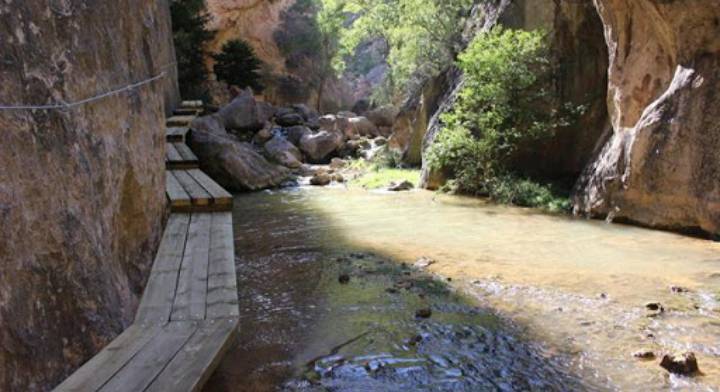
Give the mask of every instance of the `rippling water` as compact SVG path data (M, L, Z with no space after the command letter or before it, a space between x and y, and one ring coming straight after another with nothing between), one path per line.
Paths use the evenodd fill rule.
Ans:
M208 384L207 390L455 390L668 390L720 390L720 244L663 232L541 214L532 210L490 205L476 199L434 195L423 191L395 194L336 188L301 188L237 196L235 203L236 260L242 316L239 340ZM704 375L692 379L670 376L658 366L659 359L642 362L631 357L633 350L648 348L659 354L679 350L694 350ZM439 282L421 272L401 268L421 257L434 259L429 272L452 279L453 291L437 290L421 282ZM648 318L644 305L650 301L662 303L666 313ZM416 320L413 313L420 307L431 307L434 315L429 320ZM338 274L352 276L348 285L338 284ZM416 282L412 288L402 286L403 278ZM687 292L671 292L670 286L683 287ZM397 293L388 293L387 289L401 287Z

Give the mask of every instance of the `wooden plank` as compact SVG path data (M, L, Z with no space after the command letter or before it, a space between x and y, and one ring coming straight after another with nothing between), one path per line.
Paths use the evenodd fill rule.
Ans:
M172 360L196 331L198 327L197 323L191 322L175 322L167 325L135 355L136 356L111 378L100 390L104 392L131 391L144 391Z
M233 236L232 216L230 212L213 214L210 241L207 304L206 319L233 317L239 316L239 310Z
M178 286L173 305L171 320L204 320L206 312L206 301L208 278L208 270L210 239L210 229L212 221L212 215L207 213L198 213L191 216L190 226L178 282Z
M152 339L157 335L161 328L149 328L138 325L132 325L127 329L100 352L87 362L54 390L58 392L75 392L96 391L106 383Z
M188 170L188 172L212 197L213 204L220 206L229 207L221 210L231 210L233 203L233 196L203 172L197 168L192 170Z
M219 364L228 348L232 345L237 333L238 318L207 321L203 322L201 327L185 345L168 366L148 388L146 392L162 392L166 391L191 392L200 391L207 380Z
M150 323L161 324L169 322L178 279L185 249L186 241L190 223L190 215L173 213L169 218L146 286L134 322L146 324Z
M173 143L173 146L180 156L182 161L189 162L197 162L198 160L197 156L193 153L191 149L184 143Z
M173 110L173 115L176 116L184 116L188 115L197 116L201 113L202 113L202 108L192 108L186 107L188 108L180 108Z
M184 161L183 157L180 153L176 148L174 143L166 143L166 161L171 162L180 162Z
M212 196L196 181L193 178L186 170L177 170L172 173L190 197L192 205L205 206L211 204Z
M172 209L190 207L191 205L191 197L189 193L183 188L181 184L177 179L173 171L166 171L166 194L170 201Z
M204 104L202 100L186 100L181 102L180 107L187 108L200 108L204 106Z
M184 139L189 131L189 127L166 127L166 136L169 141L184 142Z
M171 117L166 119L166 123L167 127L186 127L197 117L195 116L173 116Z

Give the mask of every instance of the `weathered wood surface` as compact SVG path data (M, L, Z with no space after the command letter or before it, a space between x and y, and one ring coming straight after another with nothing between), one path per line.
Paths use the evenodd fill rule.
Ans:
M212 224L210 230L209 264L206 307L207 318L211 319L231 316L235 317L239 315L239 310L233 238L232 215L229 211L225 213L216 213L212 215Z
M185 126L181 127L166 127L166 141L171 142L185 142L186 137L189 131L189 128Z
M188 115L184 116L173 116L167 119L166 122L166 126L169 127L186 127L197 117L193 115L186 116Z
M199 391L217 366L236 334L239 313L233 239L232 216L230 212L206 212L211 211L231 211L233 196L198 169L183 170L167 170L166 175L166 192L173 212L169 218L133 324L101 351L55 389L57 391ZM171 141L183 141L188 130L185 126L195 116L176 116L168 119L166 161L197 163L197 158L186 145ZM202 101L184 103L184 107L202 109Z
M233 196L219 185L203 172L197 169L191 169L189 170L176 170L168 171L167 185L167 195L173 212L223 212L232 210L233 202Z
M168 142L166 145L166 168L170 170L181 170L198 169L198 159L189 147L184 143L174 142Z

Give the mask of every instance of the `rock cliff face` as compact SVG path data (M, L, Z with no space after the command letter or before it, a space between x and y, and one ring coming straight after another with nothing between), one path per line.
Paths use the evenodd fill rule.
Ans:
M213 53L219 52L226 42L236 39L245 40L255 51L259 59L264 63L263 78L265 89L262 93L265 100L280 106L301 103L320 109L323 113L350 109L356 101L367 98L375 87L384 79L385 74L383 46L381 42L368 42L360 47L357 54L358 62L369 67L358 72L348 72L339 79L323 78L328 72L321 69L324 62L315 17L316 9L312 2L304 0L207 0L207 6L211 19L209 27L218 33L208 49ZM212 68L212 60L208 58L208 67ZM351 60L350 68L355 71ZM228 102L217 102L222 105Z
M566 0L513 0L478 5L466 29L465 38L468 42L476 34L499 24L509 28L530 30L541 29L547 30L552 50L552 60L557 70L554 85L554 93L559 101L585 105L588 109L575 125L558 131L555 137L543 143L535 143L518 158L517 168L534 175L559 179L576 178L581 172L592 156L598 140L607 126L607 112L604 95L607 83L607 50L602 36L603 27L591 0L572 1ZM397 141L409 140L409 144L401 145L408 163L416 163L421 152L430 145L441 130L439 115L450 108L457 93L462 87L462 75L458 73L449 80L441 83L446 86L452 86L450 90L440 90L442 95L431 114L419 112L412 106L405 106L411 110L402 112L395 127ZM444 175L423 167L422 186L433 189L444 183ZM439 97L429 96L423 102L432 102ZM407 129L407 122L415 126L410 133ZM408 138L398 138L407 133L413 134ZM448 75L441 75L440 80L446 79ZM418 145L418 139L422 141L422 146ZM428 86L438 83L433 81Z
M62 110L0 110L0 128L4 133L0 149L0 374L0 390L16 391L48 390L118 334L131 320L159 239L165 203L164 188L164 110L178 99L167 1L120 0L34 1L7 0L0 4L0 57L0 104L42 104L77 101L166 72L168 76L128 92Z
M695 1L640 0L629 2L618 0L595 0L605 28L605 36L610 54L608 102L612 128L601 151L578 184L575 198L576 212L630 221L650 226L671 229L720 233L720 121L720 12L720 3L713 1Z

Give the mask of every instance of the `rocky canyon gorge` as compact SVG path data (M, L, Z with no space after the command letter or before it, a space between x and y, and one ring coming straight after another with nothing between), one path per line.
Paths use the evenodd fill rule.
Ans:
M129 91L65 108L0 110L3 141L0 145L0 347L0 391L49 390L116 336L132 319L160 237L165 210L164 131L165 114L178 99L168 2L132 0L110 1L13 1L0 2L0 58L0 104L36 106L77 102L157 76L161 77Z
M213 385L233 385L232 367L256 354L242 350L267 343L254 336L288 325L263 325L281 312L293 329L313 323L313 315L356 306L341 290L349 287L364 296L356 282L391 271L392 279L373 281L373 298L408 294L404 306L423 306L423 312L403 325L401 345L387 336L388 345L416 351L426 336L412 328L438 310L425 305L425 294L447 295L426 273L443 273L441 283L466 289L523 296L532 317L580 325L583 331L642 313L641 321L622 331L622 344L663 332L665 308L653 301L656 312L645 318L644 296L662 298L671 313L704 312L703 338L716 339L720 299L720 260L716 254L720 223L720 0L478 0L463 18L464 28L452 44L453 60L400 96L379 100L372 94L391 76L390 43L380 38L363 41L347 59L347 68L332 75L316 44L318 2L303 0L206 0L208 28L215 32L206 50L214 54L233 39L247 42L262 63L262 93L208 81L233 97L192 112L185 141L198 167L236 198L234 240L251 250L251 256L235 253L239 280L252 289L239 288L241 325L246 308L257 330L243 338ZM58 0L46 1L0 0L0 285L0 391L46 391L57 385L132 323L169 213L166 195L166 121L181 100L169 0ZM475 198L435 194L415 189L442 190L453 174L428 165L429 151L448 128L444 119L457 103L466 81L458 59L474 37L496 28L545 31L553 75L548 87L554 99L584 108L574 123L561 125L550 137L522 145L511 164L523 177L563 188L564 212L587 220L498 205ZM335 361L333 367L384 375L362 354L353 362L303 352L302 375L318 371L309 357ZM720 379L718 344L703 342L705 351L697 350L713 381ZM453 299L442 305L449 314L458 308L477 323L480 306ZM391 186L352 188L367 172L375 183L387 180L382 169L390 169ZM268 348L269 367L290 363L282 348ZM657 273L642 273L666 263L685 289ZM527 373L542 371L534 362L544 360L528 343ZM323 308L312 301L330 294L347 302ZM513 336L500 334L510 348L502 366L515 364ZM543 245L536 264L521 252ZM550 298L541 315L536 308L537 292ZM468 349L455 332L446 337L462 351ZM657 230L605 225L590 219L629 224ZM594 245L587 252L574 242L575 226L578 238ZM372 333L349 326L359 341ZM467 376L452 369L438 378ZM295 294L304 308L290 310ZM694 267L683 265L686 248ZM568 300L576 313L562 312ZM642 294L631 291L637 277ZM278 298L282 306L262 308ZM207 56L205 65L211 71L214 58ZM331 321L325 328L341 334ZM347 25L358 15L347 13Z

